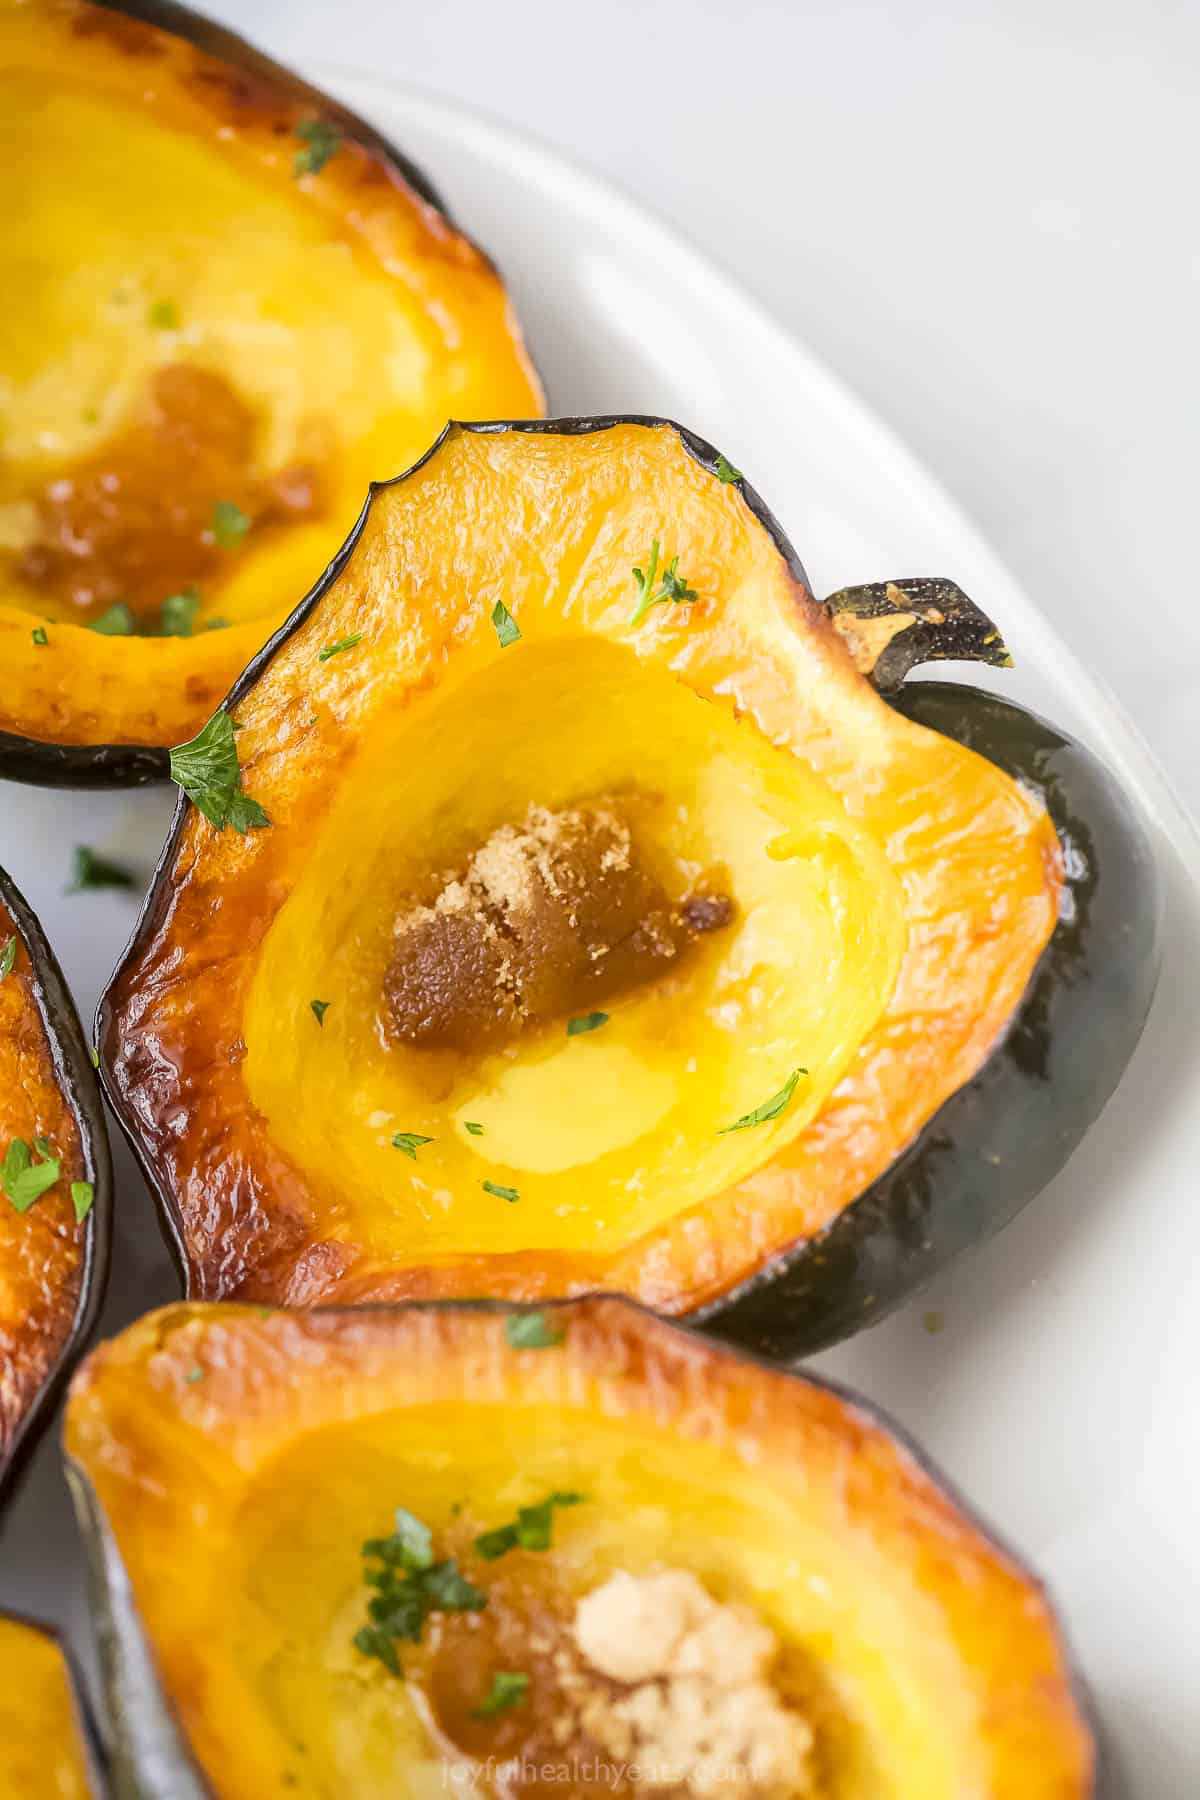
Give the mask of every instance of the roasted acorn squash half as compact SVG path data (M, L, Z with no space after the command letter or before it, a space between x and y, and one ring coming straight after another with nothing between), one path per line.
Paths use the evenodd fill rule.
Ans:
M659 1793L820 1800L1074 1800L1092 1792L1094 1745L1057 1625L1038 1583L974 1521L918 1455L860 1402L813 1379L776 1370L613 1298L592 1298L526 1313L483 1302L295 1311L181 1304L147 1316L93 1354L74 1381L65 1427L69 1474L94 1571L118 1791L132 1800L259 1800L262 1795L591 1794L651 1791L614 1774L619 1765L671 1760L683 1778ZM704 1761L728 1764L724 1782L702 1786Z
M95 1319L106 1281L111 1223L111 1169L102 1102L91 1060L63 975L38 924L7 874L0 868L0 1488L13 1476L19 1459L45 1421Z
M879 1315L955 1250L1008 1218L1065 1158L1113 1086L1140 1028L1155 973L1154 873L1138 830L1108 777L1029 714L961 688L921 692L908 718L863 673L885 649L892 680L915 648L1004 654L995 633L947 583L858 591L818 605L770 514L709 446L662 421L606 420L452 428L408 475L375 488L355 535L280 637L238 683L223 729L259 830L217 830L229 797L194 787L210 816L183 803L134 938L102 1004L98 1030L107 1091L163 1202L193 1297L307 1302L483 1294L522 1299L614 1287L668 1311L737 1312L739 1336L795 1353Z
M12 1614L0 1614L0 1800L97 1800L103 1795L101 1750L83 1698L82 1685L56 1633L43 1624Z
M165 747L188 741L347 534L371 477L423 452L450 415L538 415L541 393L496 269L453 225L423 175L360 120L211 22L161 0L0 0L0 152L14 176L0 262L15 300L0 338L0 649L6 674L0 706L0 774L51 784L116 784L166 776Z

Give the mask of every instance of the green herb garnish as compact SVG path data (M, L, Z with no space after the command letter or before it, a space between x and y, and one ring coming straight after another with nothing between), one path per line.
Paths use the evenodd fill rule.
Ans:
M589 1033L598 1029L609 1021L609 1014L597 1011L584 1016L576 1017L569 1020L567 1026L567 1036L572 1037Z
M509 1345L515 1349L539 1349L556 1346L562 1342L565 1334L562 1328L551 1323L544 1311L508 1314L505 1321L505 1334Z
M351 650L361 642L362 632L352 634L325 646L319 652L318 659L319 663L325 663L333 657Z
M428 1613L439 1611L478 1611L486 1605L486 1595L463 1577L453 1558L435 1563L430 1529L402 1507L395 1514L396 1531L387 1538L366 1540L361 1549L365 1583L375 1591L367 1606L369 1623L356 1633L352 1642L361 1653L378 1658L393 1674L402 1674L396 1641L419 1642Z
M169 299L161 299L152 303L148 309L147 318L151 327L164 330L178 329L180 322L179 310L175 302Z
M635 567L631 573L640 598L631 622L635 626L639 624L651 607L664 602L683 602L697 598L696 593L677 572L678 555L672 558L671 563L659 573L660 544L656 537L652 542L651 552L646 571Z
M300 121L295 128L295 135L303 141L304 147L296 153L293 165L295 176L318 174L337 152L340 146L342 134L337 126L319 118Z
M391 1141L393 1147L401 1151L415 1161L418 1148L434 1141L432 1137L414 1133L397 1132L393 1137Z
M791 1099L801 1075L807 1074L807 1070L798 1066L790 1075L780 1090L772 1097L728 1126L719 1129L719 1135L767 1122L776 1118L785 1110Z
M93 1045L90 1051L90 1058L93 1068L98 1069L100 1064L100 1057L98 1047Z
M117 601L91 623L89 628L100 635L128 636L137 634L137 621L130 607L124 601Z
M481 1184L483 1191L511 1203L517 1202L521 1198L517 1189L496 1184L488 1180L484 1180Z
M529 1675L517 1672L496 1671L493 1675L491 1689L478 1708L474 1709L473 1716L479 1718L487 1718L524 1703L529 1685Z
M200 593L193 585L167 597L161 603L159 618L159 627L161 635L169 637L188 637L192 635L195 618L200 604Z
M10 1144L3 1164L0 1168L0 1186L16 1211L24 1213L60 1179L61 1161L49 1154L49 1147L45 1139L35 1139L32 1153L29 1145L24 1139L14 1138ZM40 1160L36 1163L32 1160L35 1153Z
M716 472L719 480L724 484L730 484L735 483L743 479L741 471L736 468L722 455L718 454L716 466Z
M17 939L14 934L7 939L0 954L0 981L11 973L15 963L17 944Z
M196 1384L204 1378L205 1372L203 1368L199 1366L195 1366L188 1370L185 1376L185 1380L188 1385Z
M76 846L73 855L73 875L67 892L75 893L93 889L130 889L137 886L136 878L130 870L121 864L101 856L87 846Z
M240 833L269 826L271 822L261 805L242 792L234 722L223 708L217 711L194 739L170 751L170 775L202 814L220 831L228 824Z
M203 622L202 629L206 631L213 631L227 629L230 627L230 621L223 617L212 617Z
M74 1206L76 1222L81 1223L88 1213L94 1201L94 1188L92 1183L87 1181L73 1181L70 1185L70 1194Z
M324 1017L331 1003L320 999L312 999L310 1003L310 1008L319 1026L323 1024Z
M481 1123L473 1121L463 1121L465 1131L474 1136L484 1135L484 1128Z
M520 640L521 632L514 618L502 601L497 600L492 610L491 620L495 629L500 647L505 648Z
M515 1548L544 1552L551 1544L554 1509L580 1504L585 1496L575 1492L555 1492L539 1503L519 1509L516 1520L476 1537L474 1547L478 1554L486 1560L495 1560Z
M218 546L227 550L236 548L240 545L251 525L251 519L235 502L220 499L214 506L212 524L213 535Z
M44 647L48 645L48 636L44 626L37 626L32 629L31 638L33 645L40 647Z

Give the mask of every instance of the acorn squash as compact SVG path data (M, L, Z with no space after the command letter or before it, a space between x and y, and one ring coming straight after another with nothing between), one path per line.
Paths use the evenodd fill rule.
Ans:
M62 1383L92 1327L106 1281L111 1220L111 1170L102 1103L89 1053L63 975L35 919L6 873L0 869L0 1486L6 1485L52 1409Z
M85 0L0 0L0 153L16 172L0 265L19 300L0 336L0 649L7 674L0 706L0 774L41 782L108 785L166 776L165 747L188 740L346 536L372 476L422 452L450 415L539 414L542 396L496 269L453 225L423 175L360 120L223 30L178 6L134 0L117 7Z
M947 1800L1070 1800L1092 1792L1094 1745L1057 1625L1040 1587L967 1513L916 1453L860 1402L821 1383L744 1358L616 1298L591 1298L525 1314L484 1302L276 1312L232 1306L177 1305L148 1316L93 1353L73 1384L65 1430L69 1474L100 1594L100 1639L119 1793L142 1800L258 1800L265 1794L364 1796L452 1791L537 1795L648 1791L611 1778L612 1714L590 1706L595 1658L576 1608L615 1579L628 1595L664 1572L709 1614L708 1649L693 1639L690 1669L715 1720L723 1693L738 1685L728 1634L752 1613L761 1633L762 1681L791 1726L792 1762L776 1787L732 1784L738 1796Z
M82 1688L55 1632L42 1624L11 1614L0 1614L0 1800L87 1800L102 1794L100 1753L82 1697Z
M521 1300L603 1287L716 1321L738 1285L804 1268L802 1304L753 1297L746 1337L795 1352L877 1315L958 1248L1008 1217L1062 1162L1114 1084L1140 1027L1156 967L1153 866L1109 780L1028 715L955 687L936 715L1018 776L886 703L864 671L887 648L892 675L942 620L1002 660L997 634L943 584L818 605L771 515L710 447L664 422L607 420L452 428L408 475L375 488L355 537L232 696L243 805L258 809L258 830L228 832L210 794L181 807L135 936L100 1008L99 1039L107 1092L160 1197L194 1297L318 1302L488 1293ZM939 1109L965 1089L959 1158L986 1171L965 1193L943 1178ZM907 1151L902 1182L872 1204L859 1268L854 1206ZM1053 807L1067 796L1068 864L1037 785ZM987 1070L1006 1032L1015 1047L993 1087ZM1052 1003L1030 984L1048 945Z

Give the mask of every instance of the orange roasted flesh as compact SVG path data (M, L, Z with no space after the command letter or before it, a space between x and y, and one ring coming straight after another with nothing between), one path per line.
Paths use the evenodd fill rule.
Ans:
M1015 1012L1057 918L1062 862L1052 821L1032 793L970 750L903 717L875 691L742 492L710 472L671 426L618 422L604 428L454 429L405 478L378 488L354 548L270 659L249 673L235 707L245 788L273 823L242 838L189 810L170 846L138 933L104 1000L101 1049L110 1091L176 1224L194 1295L297 1301L488 1293L523 1299L613 1287L674 1312L700 1306L829 1224L868 1187L984 1062ZM603 901L601 868L618 844L578 828L552 909L525 844L531 827L600 816L628 822L631 907ZM648 920L683 919L699 899L716 910L669 955L637 957L630 980L591 986L561 947L585 942L600 980ZM642 607L634 569L649 571L654 545L693 594Z
M89 1223L77 1221L69 1184L87 1177L78 1119L39 1000L38 977L20 927L0 897L0 961L7 949L13 960L10 972L0 980L0 1165L7 1162L14 1139L29 1147L32 1164L40 1160L34 1145L40 1139L60 1166L60 1178L25 1210L19 1211L7 1192L0 1192L0 1473L24 1431L32 1409L71 1340L82 1301Z
M15 173L0 260L13 300L0 329L0 653L5 669L0 731L55 745L176 745L194 736L239 671L322 571L359 513L371 478L414 459L452 416L538 416L543 400L499 275L487 259L418 189L420 179L339 108L231 37L184 15L167 31L84 0L0 0L0 159Z
M146 1317L94 1353L74 1382L65 1443L85 1525L106 1565L120 1654L109 1660L112 1711L129 1721L134 1768L160 1755L168 1714L215 1800L437 1793L456 1780L477 1794L591 1793L586 1767L540 1781L518 1772L523 1761L558 1769L589 1746L562 1734L562 1644L577 1604L615 1576L674 1569L724 1607L745 1609L775 1636L771 1683L811 1723L813 1782L770 1791L827 1800L1082 1800L1092 1792L1094 1747L1058 1626L1038 1582L988 1536L914 1453L862 1404L811 1379L769 1368L615 1299L590 1299L547 1311L540 1348L515 1348L505 1311L476 1305L288 1311L183 1304ZM368 1618L370 1544L392 1533L397 1507L429 1534L427 1554L468 1582L467 1605L435 1606L413 1636L388 1638L401 1676L359 1635ZM478 1539L556 1495L551 1522L534 1544L485 1549ZM489 1713L484 1704L498 1672L527 1678L520 1703ZM647 1793L608 1759L606 1792ZM718 1688L731 1671L708 1660L699 1666ZM683 1800L710 1790L680 1786L652 1790Z

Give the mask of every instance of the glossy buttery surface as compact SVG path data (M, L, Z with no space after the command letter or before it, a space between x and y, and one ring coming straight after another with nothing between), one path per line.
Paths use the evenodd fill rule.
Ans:
M243 840L190 813L106 1006L103 1049L114 1091L180 1217L195 1292L294 1298L481 1290L524 1295L611 1283L666 1306L695 1305L837 1214L980 1064L1019 998L1056 917L1060 862L1053 828L1037 803L988 762L898 716L870 687L743 497L691 457L673 428L621 425L583 435L453 432L424 465L378 494L349 564L236 707L246 785L274 822ZM526 810L619 793L634 797L665 884L677 891L711 865L724 869L738 915L674 976L614 1005L603 1031L569 1038L563 1019L497 1052L447 1054L388 1043L379 1003L395 914L421 882ZM653 609L636 626L634 576L658 536L699 598ZM721 1131L775 1094L801 1068L790 1106L752 1130ZM517 617L521 641L501 648L490 615L500 601ZM397 1131L431 1137L412 1160L391 1145ZM362 642L322 663L319 651L353 631Z
M145 1319L94 1355L75 1384L67 1426L68 1452L94 1492L123 1559L162 1679L190 1747L221 1800L285 1791L314 1796L435 1793L446 1778L413 1706L412 1689L350 1643L365 1613L360 1543L388 1531L397 1505L429 1524L440 1556L453 1543L470 1578L493 1595L479 1620L492 1630L492 1607L520 1605L519 1589L579 1595L619 1568L686 1567L716 1595L753 1605L804 1664L825 1719L820 1800L991 1799L1070 1800L1087 1792L1092 1757L1052 1618L1036 1586L982 1534L879 1422L821 1386L750 1363L616 1301L588 1301L555 1316L563 1341L541 1350L513 1349L501 1314L460 1309L262 1315L249 1309L177 1307ZM564 1489L583 1498L557 1516L551 1550L485 1563L470 1552L471 1533ZM470 1757L518 1755L539 1706L536 1682L524 1711L472 1731ZM458 1669L459 1684L480 1680L469 1652ZM529 1667L530 1644L510 1640L509 1651Z
M354 521L370 479L406 466L451 416L536 415L542 401L495 270L379 156L345 139L321 171L296 178L297 127L314 107L173 37L77 0L0 0L0 158L17 171L0 268L23 302L0 329L0 419L6 448L0 479L0 648L7 671L0 728L62 743L179 743L196 732L243 664L315 579ZM156 630L158 603L194 582L200 599L192 637L112 637L86 628L114 601L131 602ZM225 548L213 540L212 509L222 500L238 503L252 522L246 538ZM150 423L164 374L177 390L175 419L165 436ZM215 407L233 413L235 441L224 458L213 455L211 423ZM66 574L46 575L44 540L66 543ZM31 627L46 620L47 645L34 644ZM179 387L209 383L179 403Z
M559 410L584 413L611 406L616 369L625 406L687 419L744 469L796 536L818 593L885 573L950 572L1003 624L1017 667L986 684L1062 725L1101 754L1151 827L1169 885L1167 961L1145 1041L1119 1091L1063 1174L1012 1226L956 1263L894 1317L822 1358L823 1366L897 1415L1044 1572L1063 1608L1130 1793L1151 1800L1200 1787L1191 1630L1176 1595L1200 1579L1200 1543L1178 1498L1181 1478L1200 1470L1200 1412L1191 1403L1200 1334L1192 1287L1190 1173L1200 1161L1200 1117L1192 1098L1200 1073L1200 844L1137 733L1087 671L1092 592L1023 588L910 452L738 285L648 210L522 132L372 76L332 78L326 63L315 75L417 156L452 196L463 222L499 254ZM63 895L63 841L134 849L147 869L159 850L169 811L161 794L85 796L8 786L10 864L59 945L85 1016L127 943L132 910L122 894ZM57 1445L47 1442L9 1517L0 1587L8 1604L60 1613L88 1640L76 1534L62 1507ZM126 1158L113 1324L178 1293L148 1199ZM340 43L325 53L345 64L352 52ZM922 1324L933 1309L943 1329Z

